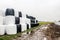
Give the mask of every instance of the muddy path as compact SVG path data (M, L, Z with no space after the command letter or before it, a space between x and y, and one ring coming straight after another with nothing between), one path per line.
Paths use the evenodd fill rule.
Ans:
M43 25L41 26L37 29L35 31L35 29L31 32L33 33L27 34L22 34L21 37L19 37L15 39L12 40L60 40L60 37L51 38L53 37L51 37L52 35L55 36L57 35L53 35L53 34L55 30L51 30L50 27L47 27L51 25L49 25ZM47 33L48 35L49 36L46 35ZM47 29L48 29L48 30L47 31ZM59 34L60 34L60 33L59 32ZM50 37L50 35L51 35L51 36Z

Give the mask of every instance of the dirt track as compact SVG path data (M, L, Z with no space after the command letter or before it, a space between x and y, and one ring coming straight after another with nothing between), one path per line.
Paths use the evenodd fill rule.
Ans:
M19 37L15 39L12 40L46 40L46 38L44 34L41 29L40 27L38 30L34 30L33 33L29 34L25 34L20 37Z
M49 36L46 36L44 32L42 31L44 30L48 29L47 28L46 25L42 26L36 30L32 30L34 31L30 34L28 34L20 35L22 36L15 39L12 40L59 40L60 40L60 37L56 38L53 38L53 39ZM47 31L46 33L48 33Z

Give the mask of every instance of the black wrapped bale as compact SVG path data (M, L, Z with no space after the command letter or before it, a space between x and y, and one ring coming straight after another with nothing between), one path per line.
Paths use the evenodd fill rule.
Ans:
M19 17L22 17L22 13L20 11L19 13Z
M29 29L29 24L27 24L27 29Z
M39 23L35 24L31 24L31 27L35 27L39 25Z
M5 15L8 16L9 15L13 15L14 17L14 9L6 9Z
M22 31L21 25L19 23L17 26L17 33L22 32L21 29Z
M20 20L20 18L19 17L15 17L15 24L19 24Z

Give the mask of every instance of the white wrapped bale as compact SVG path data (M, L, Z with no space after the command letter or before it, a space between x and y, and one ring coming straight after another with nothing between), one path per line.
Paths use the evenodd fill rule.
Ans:
M15 24L19 24L20 20L20 18L19 17L15 17Z
M3 18L4 17L0 16L0 25L3 25Z
M24 31L27 30L27 25L25 24L21 24L21 26L22 30L20 31Z
M28 24L32 23L30 21L30 19L26 18L26 23Z
M5 14L3 10L0 10L0 16L2 16L2 18Z
M19 12L19 17L22 17L22 12Z
M16 25L6 25L6 32L8 35L15 34L17 33L17 29Z
M26 13L22 13L22 17L25 18L26 18Z
M4 23L7 25L10 24L8 25L12 24L15 24L15 17L13 16L6 16L5 19Z
M27 24L21 24L21 28L23 28L21 30L22 32L27 30ZM23 33L21 34L27 34L27 32Z
M15 17L19 17L19 14L17 10L15 12Z
M30 23L31 25L30 19L26 18L26 24L30 25L29 26L30 29L31 27Z
M0 35L4 35L5 33L5 26L4 25L0 25Z
M22 29L20 24L15 25L17 26L17 33L21 32L21 28Z
M20 18L20 24L26 23L26 18Z

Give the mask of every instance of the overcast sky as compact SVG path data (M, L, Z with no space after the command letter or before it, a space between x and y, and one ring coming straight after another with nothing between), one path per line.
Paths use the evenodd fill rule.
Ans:
M22 13L26 13L35 17L39 20L44 21L51 21L60 20L60 0L0 0L0 10L5 10L7 8L13 8L18 11L18 10L24 12Z

